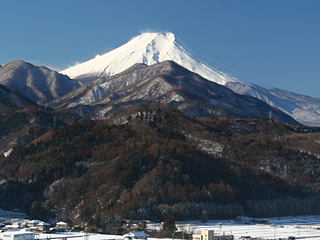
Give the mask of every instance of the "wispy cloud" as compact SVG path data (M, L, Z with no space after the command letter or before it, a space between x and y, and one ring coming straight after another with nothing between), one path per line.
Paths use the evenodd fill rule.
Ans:
M171 32L166 29L157 29L145 28L147 29L143 29L138 32L141 34L146 33L150 33L165 32Z

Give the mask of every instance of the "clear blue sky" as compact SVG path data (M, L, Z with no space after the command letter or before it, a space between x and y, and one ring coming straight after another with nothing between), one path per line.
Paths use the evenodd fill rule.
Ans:
M243 74L258 84L264 84L315 97L320 97L320 0L160 0L86 0L2 0L0 4L0 64L5 64L14 60L21 59L37 65L45 65L60 71L77 62L82 62L109 51L123 44L142 31L150 30L155 31L168 31L172 32L207 56L214 59Z

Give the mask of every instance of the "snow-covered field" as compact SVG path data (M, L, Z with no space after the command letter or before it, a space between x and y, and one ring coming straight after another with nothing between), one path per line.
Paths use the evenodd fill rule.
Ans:
M280 239L278 238L286 239L290 236L294 236L298 239L320 240L320 216L303 216L301 217L287 217L263 219L255 219L261 222L260 220L266 220L267 223L261 224L247 223L251 220L247 218L243 218L236 220L210 221L204 224L199 221L177 222L176 224L179 230L195 232L199 232L203 229L213 229L217 235L222 235L224 232L226 235L233 234L237 240L242 236L249 236L257 238L270 239ZM119 235L89 234L79 233L57 234L41 234L35 237L38 239L57 238L56 239L65 237L78 236L70 239L79 240L109 240L120 239L123 237ZM148 229L159 229L160 225L157 223L148 224Z
M294 236L297 239L301 238L302 239L306 238L309 239L320 239L320 216L305 216L303 217L286 217L278 218L262 219L268 221L268 223L262 224L260 223L252 224L245 223L246 221L242 222L238 222L233 220L225 221L210 221L206 224L193 225L194 230L195 232L199 231L203 229L213 229L218 235L222 235L224 233L227 235L231 234L235 236L235 239L238 239L242 236L250 236L255 238L272 239L277 239L282 238L286 239L290 236Z

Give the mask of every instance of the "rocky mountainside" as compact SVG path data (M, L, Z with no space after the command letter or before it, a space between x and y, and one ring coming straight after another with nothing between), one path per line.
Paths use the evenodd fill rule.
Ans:
M102 77L92 81L65 95L53 101L49 105L55 108L72 110L75 113L82 115L88 115L92 118L97 119L107 119L114 110L124 109L135 104L142 103L152 104L153 103L170 105L178 109L185 114L193 116L210 116L225 117L248 118L256 118L271 117L285 123L296 125L299 124L290 117L277 109L271 107L265 103L252 97L236 94L228 88L207 80L172 61L166 61L150 66L143 64L137 64L125 71L112 77Z
M279 109L288 114L301 123L306 125L313 126L320 126L320 99L298 94L280 89L268 89L255 85L247 85L242 83L236 82L228 82L225 86L240 94L242 94L254 97L263 101L274 107Z
M13 107L19 109L32 106L34 106L38 105L24 96L19 92L15 90L12 90L0 84L0 103L2 106L2 107L6 106L7 107Z
M209 80L229 87L234 91L238 93L256 97L276 108L280 109L294 118L299 122L303 124L309 124L313 126L320 126L320 108L319 99L314 98L293 93L278 89L268 89L261 87L249 82L244 78L233 71L209 59L201 54L192 47L170 32L164 32L162 33L144 33L134 38L122 46L105 54L97 56L93 59L62 71L62 73L67 75L72 78L80 79L87 81L98 77L114 75L119 73L127 69L137 63L142 63L150 65L168 60L174 61L189 70L196 73Z
M0 70L0 84L4 85L10 89L18 91L31 100L38 103L43 104L54 99L63 95L80 86L79 82L71 79L65 75L60 74L45 67L38 67L23 61L20 60L11 62L4 66Z
M61 112L57 112L51 109L42 107L27 98L17 91L8 89L8 88L0 84L0 153L9 151L18 144L24 145L29 143L42 135L54 127L57 127L71 123L75 117L69 114Z

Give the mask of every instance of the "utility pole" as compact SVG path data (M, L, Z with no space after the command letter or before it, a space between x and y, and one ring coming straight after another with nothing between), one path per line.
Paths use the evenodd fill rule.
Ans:
M173 238L173 240L174 240L175 230L172 234Z

